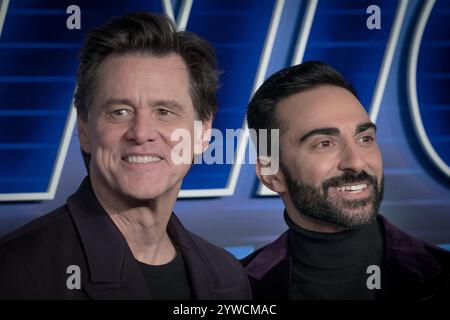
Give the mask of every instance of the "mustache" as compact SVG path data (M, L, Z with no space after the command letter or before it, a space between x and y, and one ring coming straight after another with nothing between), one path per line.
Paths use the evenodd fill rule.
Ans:
M377 187L377 180L378 180L376 176L370 175L366 171L362 171L356 174L350 172L346 172L340 176L331 178L324 181L322 185L325 194L330 187L337 187L343 184L354 183L366 183L371 184Z

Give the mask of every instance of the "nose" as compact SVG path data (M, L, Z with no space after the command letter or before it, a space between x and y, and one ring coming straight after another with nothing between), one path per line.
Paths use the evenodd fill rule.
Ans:
M349 143L345 146L342 151L340 157L339 166L339 170L344 171L349 171L354 173L358 173L362 171L366 168L366 162L363 154L363 150L360 150L361 148L354 144Z
M138 113L130 124L130 126L126 134L126 138L131 141L133 141L137 144L142 144L148 141L153 141L157 138L158 134L157 125L156 121L153 118L151 114L145 114L141 113L141 114Z

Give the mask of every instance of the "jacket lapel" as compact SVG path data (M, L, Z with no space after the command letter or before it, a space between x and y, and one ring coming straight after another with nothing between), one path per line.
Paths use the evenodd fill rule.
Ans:
M68 208L80 237L85 254L89 273L89 280L84 282L83 290L93 299L151 299L151 295L143 276L125 239L109 217L96 198L89 181L89 177L86 177L77 192L68 199Z
M84 281L83 289L91 299L151 299L151 295L141 271L125 239L97 200L87 176L78 190L68 201L68 208L80 237L87 262L89 273L89 281ZM217 276L207 259L186 230L176 216L172 214L167 229L169 236L179 248L185 262L194 299L212 299L220 289L218 283Z
M380 215L380 219L385 229L386 243L386 257L385 261L386 271L386 281L383 283L387 293L387 298L412 297L418 299L428 299L433 297L436 293L436 288L439 288L439 282L444 283L441 277L443 274L441 268L432 254L428 251L423 242L408 235L403 232L390 223L387 219Z
M169 236L179 248L183 256L189 277L193 298L198 300L211 299L216 295L216 287L214 281L214 271L210 268L207 260L197 246L187 231L182 225L176 216L172 213L167 229Z
M291 269L291 257L288 248L288 231L285 231L279 238L256 254L249 264L246 265L245 269L249 277L252 284L254 299L289 299L289 289Z

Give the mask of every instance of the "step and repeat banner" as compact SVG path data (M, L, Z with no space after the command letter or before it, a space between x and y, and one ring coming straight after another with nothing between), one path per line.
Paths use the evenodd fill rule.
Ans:
M168 14L180 28L195 32L210 41L215 48L221 72L218 113L213 124L234 147L228 148L217 143L210 147L223 150L214 162L199 161L185 178L175 211L188 228L240 257L273 240L286 228L281 199L259 184L249 152L252 147L245 121L246 106L253 93L270 74L284 67L310 60L319 60L332 65L346 77L356 90L371 119L377 125L378 142L383 156L385 175L385 197L380 211L395 224L418 238L446 247L450 244L450 62L450 0L433 1L295 0L213 0L173 1L139 0L122 1L42 0L0 0L0 236L65 203L68 196L74 192L86 174L81 156L76 127L76 114L72 105L79 51L87 32L113 17L132 12L148 11Z

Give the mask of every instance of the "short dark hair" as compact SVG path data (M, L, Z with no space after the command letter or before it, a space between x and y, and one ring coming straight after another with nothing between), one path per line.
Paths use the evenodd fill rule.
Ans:
M259 140L259 129L280 129L280 136L282 132L282 127L277 118L276 113L276 106L281 100L297 93L307 91L325 85L329 85L341 87L349 91L357 98L357 95L355 91L339 72L330 66L324 63L315 61L309 61L297 65L285 68L271 75L258 89L253 96L248 106L247 113L248 128L256 130L256 136ZM267 152L270 152L270 134L267 134L268 143ZM256 146L258 151L259 156L259 146Z
M174 53L181 56L187 67L190 80L190 93L196 114L202 121L213 119L217 109L216 93L218 86L218 77L217 64L214 50L208 42L195 34L187 31L177 31L175 26L167 16L150 13L135 13L115 18L98 28L91 31L87 34L84 44L80 52L80 62L77 74L77 88L74 98L74 104L81 119L87 120L95 92L97 72L99 67L106 57L112 54L119 54L138 53L161 57ZM85 164L89 172L88 164L90 156L82 151Z

